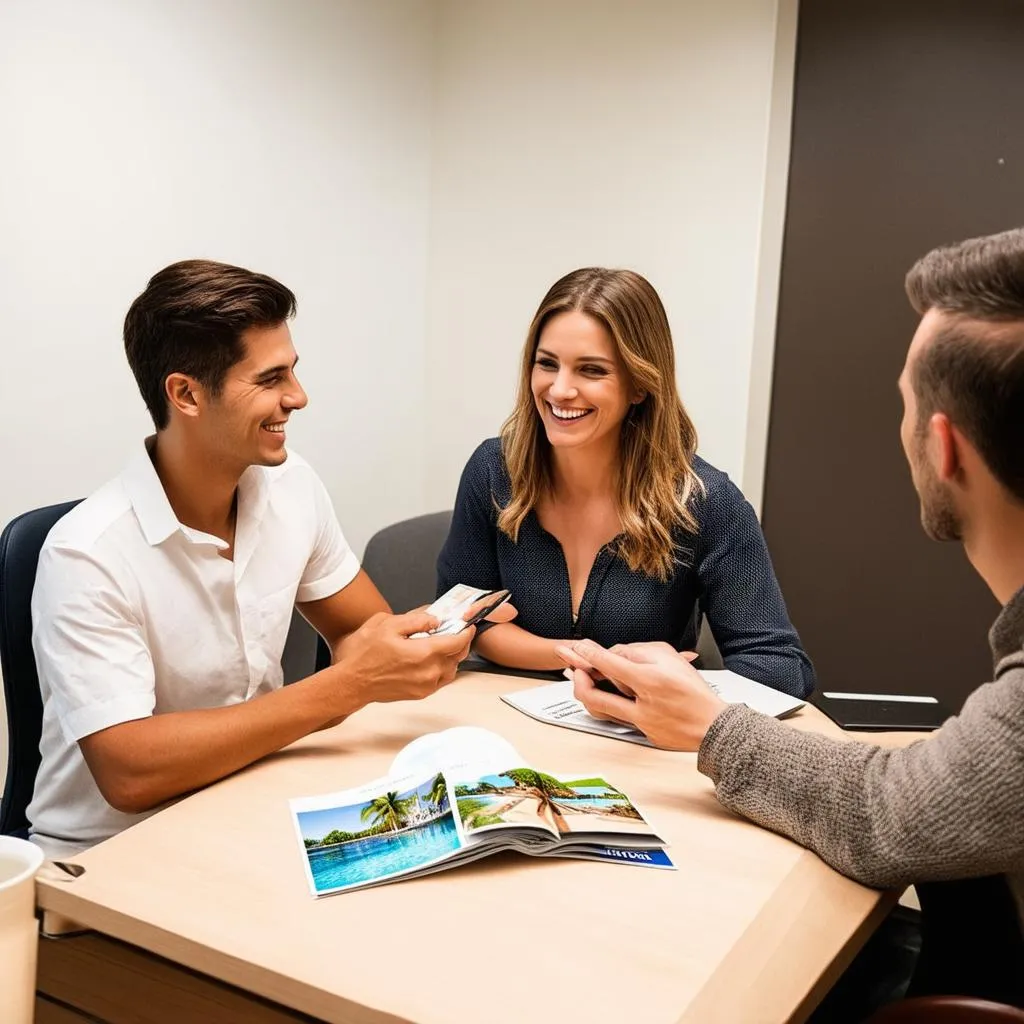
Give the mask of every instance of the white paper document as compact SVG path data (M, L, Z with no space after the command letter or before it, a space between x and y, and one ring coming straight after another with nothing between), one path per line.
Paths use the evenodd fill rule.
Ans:
M805 706L805 701L782 692L728 670L708 670L699 672L712 689L727 703L744 703L753 710L777 718L784 718Z
M539 721L630 742L646 745L651 744L640 731L629 726L593 718L573 695L573 683L566 680L502 695L502 700L523 713ZM726 703L742 703L759 712L774 717L783 718L802 708L805 702L727 670L707 670L699 673Z

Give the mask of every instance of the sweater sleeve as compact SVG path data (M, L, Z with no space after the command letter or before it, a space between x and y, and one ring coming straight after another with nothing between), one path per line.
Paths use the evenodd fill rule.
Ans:
M808 847L838 871L868 885L885 888L925 882L1021 871L1024 862L1024 654L1001 662L997 681L980 687L967 701L961 713L928 738L897 750L856 742L843 742L801 732L740 705L729 706L714 722L699 749L698 769L714 781L721 804Z

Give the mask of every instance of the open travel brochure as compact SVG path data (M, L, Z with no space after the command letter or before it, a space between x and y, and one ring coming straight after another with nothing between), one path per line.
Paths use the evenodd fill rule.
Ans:
M594 718L574 696L572 681L566 680L502 695L501 699L523 713L539 721L643 745L651 745L643 733L629 725ZM700 673L711 688L727 703L742 703L754 710L773 717L784 718L803 707L806 702L727 670L705 670Z
M500 736L478 727L459 727L419 738L399 752L387 776L351 790L289 801L307 879L313 896L352 890L443 870L505 849L536 856L570 857L661 868L674 868L663 848L665 844L628 797L598 773L550 775L533 768Z

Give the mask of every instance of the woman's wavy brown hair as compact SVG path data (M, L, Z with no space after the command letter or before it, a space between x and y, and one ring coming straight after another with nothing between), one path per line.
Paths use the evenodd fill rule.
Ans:
M695 491L703 492L703 484L692 467L697 444L697 432L681 401L676 388L674 350L667 316L657 293L645 278L629 270L584 268L569 273L554 284L541 303L530 326L522 356L520 380L515 408L501 429L502 448L511 483L511 501L498 512L498 527L515 542L523 520L553 485L551 448L534 401L530 378L542 329L557 314L574 311L585 312L608 330L628 371L631 385L646 395L640 403L631 406L621 428L617 500L622 527L616 550L631 569L666 581L678 560L672 530L678 526L695 535L698 526L689 505Z

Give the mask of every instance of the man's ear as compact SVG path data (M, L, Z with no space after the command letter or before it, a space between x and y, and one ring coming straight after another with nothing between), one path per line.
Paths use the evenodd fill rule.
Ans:
M939 479L950 480L958 476L962 467L962 456L961 447L965 440L945 414L936 412L929 419L929 455L933 462L933 466Z
M165 380L165 392L170 406L184 415L191 417L197 416L200 410L197 395L200 385L192 378L182 373L171 373Z

